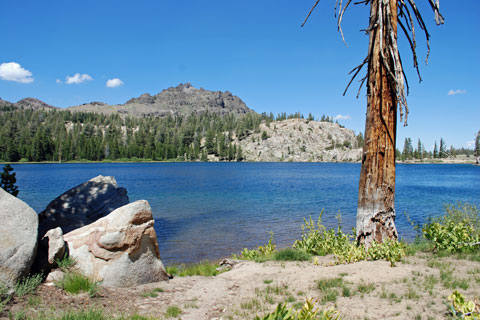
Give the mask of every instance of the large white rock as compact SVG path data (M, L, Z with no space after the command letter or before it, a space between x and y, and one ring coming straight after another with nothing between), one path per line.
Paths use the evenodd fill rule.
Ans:
M61 227L64 233L71 231L89 224L106 215L129 202L126 189L118 186L114 177L100 175L67 191L49 203L44 211L39 214L39 238L42 238L48 230Z
M25 276L30 272L30 268L35 258L37 247L37 239L38 215L31 207L21 200L11 195L0 188L0 281L7 285L8 287L12 287L21 277Z
M85 275L97 281L101 281L102 285L114 287L126 287L168 279L168 275L160 259L159 249L151 209L147 201L140 200L117 209L108 215L87 226L75 230L64 235L64 239L67 243L70 256L76 260L76 268Z

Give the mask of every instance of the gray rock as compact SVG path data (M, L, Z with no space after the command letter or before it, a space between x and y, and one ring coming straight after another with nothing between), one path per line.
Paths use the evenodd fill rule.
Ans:
M37 239L38 217L35 211L23 201L11 195L0 188L0 281L10 287L14 286L17 281L22 277L27 275L35 258L37 250Z
M249 135L236 140L236 144L241 147L243 157L247 161L260 161L264 162L281 161L306 162L357 162L361 160L362 149L357 144L356 137L354 131L341 127L336 123L312 121L301 119L290 119L286 120L260 124L258 133L253 132ZM267 138L263 140L262 135L264 131L267 135Z
M45 281L47 283L54 283L63 280L64 276L65 275L63 271L59 270L54 270L49 273Z
M227 91L223 92L219 91L211 91L203 89L198 89L194 87L189 83L183 84L182 83L177 86L168 88L153 96L147 93L145 93L138 97L130 99L123 105L105 105L99 106L91 103L78 106L69 107L68 110L72 111L91 112L107 114L112 114L117 113L140 117L149 116L156 116L161 117L169 115L189 115L193 113L198 114L207 112L222 115L237 115L249 113L253 113L240 98Z
M224 259L219 263L219 267L215 269L221 272L231 270L238 262L238 261L230 259Z
M71 231L89 224L107 215L114 210L128 203L129 199L125 188L118 187L115 178L110 176L103 177L100 175L67 191L49 203L45 210L39 214L39 237L43 237L48 230L61 227L64 233Z
M60 259L64 256L65 252L65 243L63 237L63 233L61 228L57 227L48 231L43 238L48 238L48 263L53 266L56 262L54 261Z
M140 200L117 209L108 215L87 226L75 230L64 235L64 239L67 243L70 256L76 261L75 267L83 274L97 281L101 281L102 285L112 287L128 287L168 279L168 275L160 259L159 249L151 209L147 201Z

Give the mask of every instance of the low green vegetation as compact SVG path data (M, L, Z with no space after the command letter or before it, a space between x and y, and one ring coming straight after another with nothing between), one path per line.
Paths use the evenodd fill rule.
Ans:
M76 263L76 261L71 257L67 254L61 259L55 260L55 261L57 264L58 268L59 268L63 271L65 271L73 267Z
M154 288L154 289L150 291L146 291L141 294L141 296L145 298L149 297L154 298L158 297L158 293L164 292L165 291L161 288Z
M276 246L273 241L274 234L270 231L270 237L268 242L265 246L260 246L256 249L252 249L244 248L241 252L240 256L234 255L234 259L238 259L253 260L259 262L261 262L272 259L272 255L276 248Z
M308 253L304 252L291 248L286 248L274 252L273 256L273 260L280 261L309 261L312 259L312 255Z
M340 224L340 216L337 216L339 223L337 230L331 229L327 229L322 223L323 210L320 214L316 225L310 216L308 220L304 218L304 225L302 225L302 236L300 240L295 241L293 247L302 252L314 255L319 255L334 254L336 262L341 264L355 262L363 260L387 260L393 266L405 256L405 244L401 242L390 240L380 243L373 242L367 251L363 245L358 246L355 239L355 229L352 230L352 234L347 234L343 232Z
M21 297L35 293L37 287L41 284L43 280L41 274L36 274L38 275L28 276L21 280L17 283L14 290L15 294L17 297Z
M15 297L22 298L26 296L32 297L32 296L36 291L38 287L41 283L43 279L42 279L41 275L31 275L19 280L13 289L13 293L8 289L7 285L6 285L0 281L0 315L8 303ZM35 299L29 299L29 303L31 300L31 304L35 304Z
M456 290L447 298L452 303L446 306L449 308L450 315L451 314L453 319L461 319L474 320L480 318L480 303L477 301L467 300L462 294Z
M47 313L42 313L34 318L29 317L23 312L16 313L13 319L24 320L36 319L37 320L156 320L157 318L143 316L141 315L135 314L128 316L115 316L107 315L102 309L96 308L89 308L91 309L66 311L58 315L55 311L55 314Z
M175 318L182 314L182 310L177 306L169 306L166 311L165 313L165 317L170 318Z
M87 277L79 273L73 271L69 271L64 275L63 279L57 282L56 285L62 289L66 292L73 294L77 294L82 292L86 292L92 297L96 296L97 288L97 283L93 281Z
M464 252L478 252L480 244L480 211L473 205L459 203L455 205L447 205L445 209L446 213L442 216L430 219L428 223L423 226L422 231L424 238L428 240L435 252L440 251L445 251L449 253Z
M0 281L0 314L2 313L5 307L9 301L10 301L11 297L9 294L7 286Z
M198 275L199 276L215 276L223 272L216 269L220 266L217 264L207 261L203 261L194 264L185 264L173 265L166 267L166 271L173 276L181 277Z
M279 303L274 311L261 317L256 315L255 320L339 320L340 318L339 312L335 309L331 308L324 310L320 310L316 305L316 301L312 299L307 299L304 305L299 310L295 310L295 308L287 308L287 305L284 303Z

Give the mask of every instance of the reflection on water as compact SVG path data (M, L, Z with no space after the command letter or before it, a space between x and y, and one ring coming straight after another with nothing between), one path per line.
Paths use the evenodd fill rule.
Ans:
M270 230L274 232L277 245L282 246L290 245L299 238L304 217L312 216L315 220L324 208L323 222L328 226L337 226L335 217L340 211L344 230L350 230L355 224L357 193L360 164L340 163L150 163L104 164L32 164L14 165L20 192L19 197L39 212L54 198L68 189L97 175L113 175L119 184L127 189L131 201L147 199L152 207L162 258L166 263L179 262L191 262L203 259L218 259L239 251L244 247L254 247L268 242ZM407 212L414 221L421 222L427 217L442 213L443 204L465 201L480 205L480 167L471 165L449 165L426 164L422 165L397 165L396 207L397 213L397 228L401 237L412 239L415 235L403 212Z

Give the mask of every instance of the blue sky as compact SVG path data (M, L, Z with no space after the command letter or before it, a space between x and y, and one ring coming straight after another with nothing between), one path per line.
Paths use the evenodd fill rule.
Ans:
M55 106L64 107L92 101L102 101L111 104L122 103L145 92L155 94L166 88L187 82L211 90L228 90L245 101L248 106L258 112L312 113L317 117L326 114L340 118L340 123L358 132L364 130L366 102L364 90L357 100L355 82L345 97L341 95L350 78L348 72L363 61L369 38L359 31L368 25L368 8L363 5L351 7L344 18L343 27L348 47L344 45L337 30L332 0L322 0L304 28L299 27L314 1L269 0L255 1L206 0L136 1L102 0L64 1L17 0L0 2L0 29L2 33L2 49L0 53L0 98L14 102L25 97L35 97ZM401 149L405 137L411 137L415 143L420 137L429 150L442 136L449 146L466 147L480 128L480 21L480 0L463 0L461 6L455 1L440 0L440 7L445 19L445 25L436 26L427 0L416 0L431 34L431 53L427 67L424 62L427 51L423 36L417 26L418 52L423 82L419 84L408 47L404 40L400 42L403 60L410 86L409 104L410 108L408 127L399 126L397 141Z

